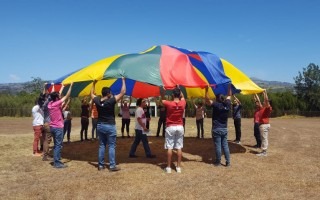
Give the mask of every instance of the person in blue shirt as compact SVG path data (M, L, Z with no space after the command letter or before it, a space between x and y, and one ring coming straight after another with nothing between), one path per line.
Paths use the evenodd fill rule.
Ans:
M230 153L227 139L228 135L228 131L227 127L229 112L231 109L231 86L229 83L227 97L221 94L217 94L216 97L215 101L209 99L208 92L208 87L206 87L205 97L206 99L206 103L212 107L212 133L213 141L215 145L215 152L216 158L215 156L214 166L220 166L221 164L221 156L222 152L221 149L223 149L226 161L226 165L224 166L230 166Z

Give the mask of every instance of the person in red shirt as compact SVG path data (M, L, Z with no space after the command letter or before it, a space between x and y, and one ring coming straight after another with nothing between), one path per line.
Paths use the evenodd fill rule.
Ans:
M255 144L254 148L261 148L261 137L259 127L260 126L259 121L259 112L262 106L259 98L257 94L255 94L254 97L255 107L256 109L254 113L254 136L256 140L256 146Z
M268 142L268 136L270 127L269 118L271 114L272 110L271 102L268 98L268 96L266 90L263 92L264 98L264 103L259 112L259 124L260 124L259 128L261 136L261 146L262 152L256 155L259 156L267 156Z
M172 150L175 149L177 150L177 157L178 155L176 170L179 173L181 173L181 161L182 157L183 139L184 134L183 121L183 115L186 104L183 94L179 88L175 88L173 91L173 101L165 100L164 91L161 92L162 100L163 105L166 107L166 118L165 141L165 149L167 149L167 166L165 169L165 173L171 173Z

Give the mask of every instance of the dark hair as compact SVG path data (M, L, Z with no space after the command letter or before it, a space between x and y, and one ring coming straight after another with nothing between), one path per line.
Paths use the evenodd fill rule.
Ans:
M175 88L173 91L173 95L175 98L179 98L181 93L181 90L179 88Z
M111 91L109 87L103 87L101 91L103 97L104 97L111 93Z
M51 94L50 92L50 97L52 101L56 101L59 97L60 96L59 92L52 92Z
M137 99L136 105L138 106L142 106L141 105L143 98L138 98L140 99Z
M216 99L218 102L222 102L221 103L225 101L225 99L224 95L220 94L218 94L216 95Z
M272 108L273 106L273 101L271 100L269 100L269 103Z

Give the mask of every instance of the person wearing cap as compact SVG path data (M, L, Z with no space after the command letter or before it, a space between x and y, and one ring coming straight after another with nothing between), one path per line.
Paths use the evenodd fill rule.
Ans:
M97 96L94 94L96 81L94 81L91 90L91 97L96 105L98 113L97 129L97 133L99 137L98 163L98 170L105 170L105 153L106 145L108 145L109 161L109 171L114 172L120 170L120 167L116 166L116 141L117 133L115 117L115 105L123 96L126 92L126 86L124 77L122 77L122 85L120 93L116 95L112 95L109 87L103 87L101 93L102 97Z
M217 94L216 96L216 100L214 101L209 99L208 92L208 87L206 87L205 96L207 105L210 105L212 108L212 135L215 146L215 156L216 154L215 160L213 163L214 166L221 166L221 156L222 152L221 150L223 149L226 161L226 165L224 166L230 166L230 153L227 139L228 135L228 128L227 130L229 112L231 108L231 97L232 93L231 90L231 84L229 84L228 87L227 97L225 97L221 94Z
M183 114L185 109L186 103L184 96L180 89L177 86L173 91L173 100L171 101L165 99L163 90L161 90L162 102L165 107L167 111L166 116L165 142L164 146L167 151L167 167L163 170L167 173L171 173L172 153L175 148L177 151L177 162L176 169L177 173L181 173L181 163L182 157L183 139L184 134L183 119Z
M131 158L135 158L137 157L135 154L137 148L140 142L141 141L142 141L145 153L147 158L154 158L157 156L153 155L152 155L147 136L147 134L149 131L149 130L146 125L147 125L147 118L143 109L145 107L148 100L146 99L139 98L136 103L137 107L136 111L135 112L135 135L136 133L135 139L132 145L129 153L129 157Z
M50 95L51 100L48 104L48 108L50 115L50 131L52 135L54 143L54 148L53 146L54 151L53 154L54 162L53 167L56 168L64 168L68 166L64 164L60 161L61 157L61 152L63 140L63 132L64 122L63 118L62 109L64 103L69 97L71 93L71 90L73 83L70 84L67 94L65 96L61 97L59 92L52 92ZM63 85L60 91L62 92L64 86Z

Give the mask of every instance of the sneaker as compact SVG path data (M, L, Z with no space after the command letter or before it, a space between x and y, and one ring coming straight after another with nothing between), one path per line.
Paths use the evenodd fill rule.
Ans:
M121 169L122 168L116 166L112 168L109 168L109 171L112 172L120 171Z
M129 155L129 158L137 158L139 156L133 155Z
M64 164L58 164L60 165L56 165L53 167L59 169L62 168L67 168L68 166Z
M180 167L176 167L176 171L177 173L181 173L181 168Z
M171 168L170 167L166 167L164 170L164 172L169 173L171 173Z
M261 153L256 154L256 155L261 157L262 156L267 156L267 152L266 151L262 151Z
M241 144L241 142L239 141L235 141L236 144Z
M103 166L99 165L98 168L99 171L101 171L105 169L105 166Z
M221 165L221 163L219 162L215 162L212 164L216 167L222 166Z
M156 158L156 155L148 155L147 158Z
M230 162L226 162L226 165L224 166L229 167L231 166Z

